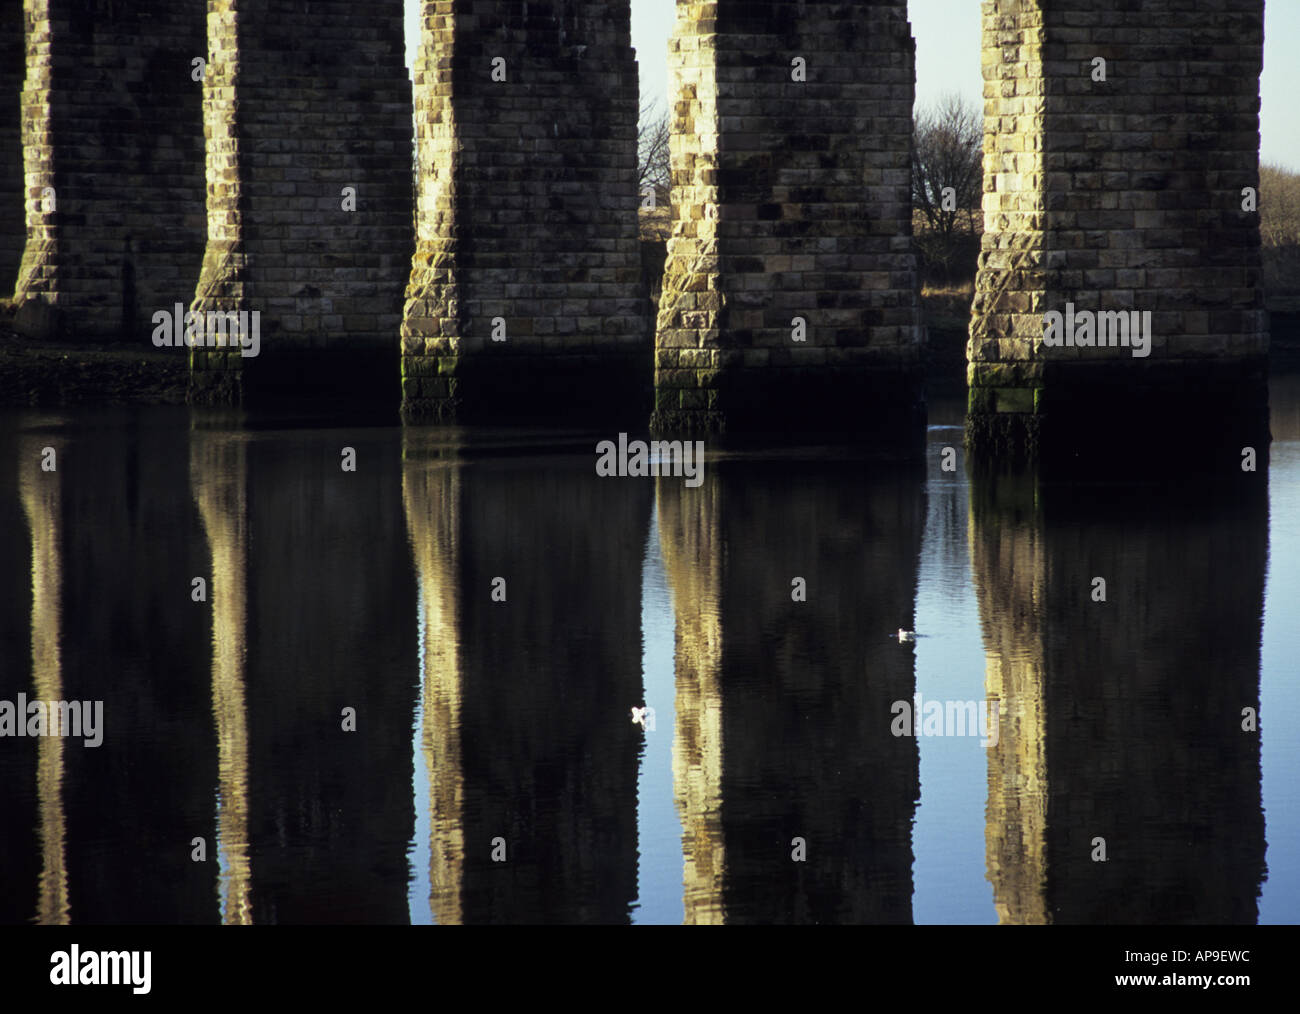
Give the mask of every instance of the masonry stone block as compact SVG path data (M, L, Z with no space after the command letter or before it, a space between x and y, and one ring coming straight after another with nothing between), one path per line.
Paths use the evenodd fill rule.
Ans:
M731 0L692 2L679 2L669 57L673 111L671 150L674 218L658 312L656 343L661 350L743 350L745 355L724 370L697 368L689 385L711 392L711 398L660 402L651 424L657 430L745 432L786 429L879 434L890 428L914 429L924 413L919 372L924 336L920 321L915 257L909 244L894 241L911 234L910 169L914 48L904 0L866 5L825 2L778 4ZM824 350L843 346L879 347L881 355L859 363L831 362ZM677 367L660 367L656 384L679 389L687 383ZM800 357L793 351L814 349L820 354Z
M417 250L407 288L403 336L441 334L462 366L455 395L405 396L402 415L410 421L547 420L574 413L647 412L651 369L647 300L642 297L636 168L638 86L628 1L551 0L509 5L487 0L425 0L421 8L422 44L415 72L419 181ZM421 352L406 352L407 374Z
M202 86L193 76L193 61L205 55L204 0L133 0L129 3L82 0L28 0L23 4L25 75L21 96L21 129L24 182L25 246L14 290L17 329L35 339L149 341L154 312L188 302L204 251ZM13 48L8 27L0 27L4 45ZM16 65L0 56L0 74ZM3 158L12 159L12 147L2 145ZM9 26L11 11L0 24Z
M1153 5L1122 5L1086 0L985 0L983 7L983 70L985 83L984 228L968 347L971 408L968 442L991 458L1036 456L1051 444L1073 453L1125 449L1148 436L1169 449L1219 442L1247 444L1265 432L1267 331L1264 323L1258 214L1242 210L1242 188L1259 186L1259 88L1263 35L1263 0L1173 0ZM1152 315L1149 352L1136 356L1133 345L1058 346L1044 341L1046 312L1066 313L1069 303L1079 312L1144 311ZM1017 398L1004 387L1003 368L1029 362L1038 367L1022 381L1049 397ZM1105 81L1094 71L1094 57L1105 58Z
M203 95L207 182L207 246L193 299L193 311L232 310L260 313L260 350L257 356L227 356L234 377L216 377L197 360L192 363L192 399L270 400L337 391L363 397L397 399L399 342L396 324L412 250L411 90L404 59L402 0L374 0L362 6L347 0L209 0L208 11L209 60Z

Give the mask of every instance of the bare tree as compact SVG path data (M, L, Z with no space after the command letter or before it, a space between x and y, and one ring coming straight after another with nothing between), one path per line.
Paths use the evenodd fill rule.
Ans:
M671 178L669 142L671 134L670 119L667 110L661 108L657 101L642 106L638 130L638 187L642 195L649 186L654 188L656 205L668 206Z
M968 284L974 279L979 247L976 214L982 199L982 168L983 125L980 111L956 94L948 94L935 106L915 112L911 183L913 210L923 218L913 235L923 282L943 285Z
M923 214L929 227L948 237L957 226L960 215L965 215L967 227L973 227L974 215L981 203L983 124L980 110L957 94L949 93L935 107L919 109L914 115L914 147L912 161L912 205Z
M1259 214L1262 242L1267 247L1295 246L1300 243L1300 174L1292 172L1279 165L1265 163L1260 168Z
M1300 175L1276 164L1263 164L1260 169L1260 182L1258 200L1259 224L1262 243L1262 282L1268 306L1275 313L1300 313Z

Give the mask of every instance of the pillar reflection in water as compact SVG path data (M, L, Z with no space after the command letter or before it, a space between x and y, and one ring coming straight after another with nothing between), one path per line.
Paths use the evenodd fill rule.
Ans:
M216 818L217 888L220 917L224 924L245 925L252 924L251 873L248 836L248 732L246 695L248 522L246 449L243 434L206 431L197 426L192 434L190 452L191 488L207 537L212 563L208 594L212 619L212 709L216 728L218 775Z
M416 658L413 615L416 591L401 511L400 442L392 430L351 426L345 430L235 431L226 440L247 439L245 451L222 450L210 465L230 471L203 478L214 485L213 506L225 510L227 533L247 511L245 644L250 857L255 874L251 894L254 923L407 923L407 849L413 826L409 738L414 718ZM213 579L240 562L239 550L213 541ZM230 642L215 664L238 668L238 645ZM218 599L213 624L239 623ZM355 451L356 471L343 471L345 446ZM354 710L354 732L345 727L345 709ZM215 697L216 708L234 704Z
M738 459L710 461L701 488L686 488L680 479L658 479L659 526L676 615L677 731L674 771L683 829L686 922L911 922L911 824L919 791L917 742L890 734L891 703L913 698L915 679L912 650L890 636L901 625L911 626L923 516L922 482L913 469L879 470L852 461L809 464ZM806 581L806 602L792 600L792 580ZM807 862L794 862L795 837L806 841Z
M62 662L60 650L63 622L62 581L64 552L62 474L41 470L45 447L52 448L56 456L66 448L65 440L32 436L21 440L18 454L20 495L31 536L31 653L33 700L54 701L64 700ZM41 863L37 888L36 923L65 925L70 921L63 784L64 780L64 738L47 734L37 741L38 835Z
M446 432L410 430L406 435L403 494L420 584L424 665L422 749L429 783L430 905L438 922L627 922L636 891L636 791L641 731L630 722L629 707L641 702L640 573L652 498L651 482L597 477L590 455L483 455L445 443ZM503 839L505 862L492 862L494 839ZM505 602L492 599L495 578L504 578Z
M460 614L456 580L461 518L460 472L454 447L443 457L436 451L423 458L411 450L403 471L403 501L420 590L421 686L421 725L419 747L427 783L430 831L429 909L437 924L461 924L464 920L460 891L465 859L464 818L464 779L461 761L461 685L463 660L460 643Z
M973 486L969 536L987 655L987 693L1001 702L1001 736L988 758L987 863L1000 921L1007 923L1254 923L1265 869L1259 734L1242 730L1242 709L1259 707L1260 644L1267 541L1266 476L1263 472L1216 479L1089 486L1039 483L1031 476L977 476ZM1105 602L1093 601L1095 576L1105 578ZM1105 840L1106 861L1095 861L1098 838Z
M187 862L190 838L210 835L208 799L212 783L202 680L193 678L203 642L188 606L188 581L198 566L185 487L185 432L169 414L164 425L148 426L119 413L105 412L69 436L62 420L41 420L19 443L20 491L33 551L31 610L32 680L27 697L77 704L98 725L93 747L84 735L46 736L37 743L39 799L37 821L42 872L38 874L41 922L186 924L211 920L212 906L199 865ZM56 452L49 471L41 467L46 446Z
M677 809L682 826L684 923L689 924L719 924L725 921L723 898L726 858L721 819L723 750L721 667L721 555L717 546L721 485L707 479L698 490L680 489L680 481L658 480L658 519L664 566L672 591L676 620L674 657L676 690L676 730L673 742L673 771Z
M1045 894L1047 798L1044 713L1044 623L1043 614L1045 570L1043 536L1031 478L989 478L984 486L975 485L968 528L972 569L975 573L986 656L986 700L998 704L998 738L989 748L986 841L987 876L994 886L994 902L1000 924L1048 923Z
M48 441L35 441L28 434L5 432L0 433L0 460L8 464L0 472L0 700L14 702L20 694L33 695L33 532L23 490L33 477L26 456L37 454ZM7 925L26 923L34 920L42 860L39 836L40 806L37 790L37 740L0 737L0 923Z

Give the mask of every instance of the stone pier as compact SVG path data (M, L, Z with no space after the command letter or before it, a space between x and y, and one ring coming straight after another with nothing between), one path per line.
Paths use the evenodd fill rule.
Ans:
M986 0L983 7L985 103L984 230L968 349L970 396L968 441L984 458L1100 454L1112 463L1138 445L1208 454L1218 442L1235 449L1267 439L1265 378L1268 329L1260 285L1259 215L1244 204L1259 184L1259 78L1262 62L1263 0L1203 0L1146 5L1117 5L1088 0ZM1046 313L1074 319L1076 343L1050 347L1044 342ZM1149 319L1149 346L1097 344L1103 326L1109 344ZM1085 334L1081 314L1095 315ZM1133 464L1150 461L1142 449Z
M205 53L203 0L146 0L90 4L76 0L25 0L26 77L22 92L22 133L26 242L14 292L17 330L36 339L148 340L153 312L190 300L204 244L201 100L201 86L193 77L192 61ZM2 44L13 49L7 26ZM2 158L9 159L13 150L5 143ZM6 57L2 74L12 66Z
M415 71L419 184L417 250L411 269L402 328L403 415L410 420L500 421L508 417L553 420L577 413L588 420L622 413L643 421L650 404L649 304L641 294L636 165L638 98L637 65L630 43L629 0L602 3L550 0L508 5L491 0L425 1L422 11L423 42Z
M657 430L745 435L820 434L918 452L924 423L923 350L910 195L915 50L905 2L679 0L669 55L673 217L653 335L638 235L637 60L631 45L630 0L423 0L414 100L404 65L403 0L66 0L0 0L0 287L13 278L14 327L33 339L173 339L190 362L193 401L364 400L400 406L407 421L645 423ZM1267 319L1260 285L1259 120L1264 0L1163 0L1153 6L1093 0L983 0L984 228L968 346L969 443L979 460L1003 463L1051 449L1146 468L1155 452L1225 462L1222 452L1267 445Z
M226 346L192 350L192 398L201 401L242 401L312 394L322 400L344 395L396 398L401 295L411 251L411 97L405 66L401 0L374 0L361 7L349 0L303 3L292 0L212 0L208 5L209 58L203 91L207 165L207 246L193 303L195 313L245 312L259 314L259 354Z
M923 342L911 231L910 160L915 53L904 0L866 5L824 2L777 5L741 0L679 3L670 54L672 109L672 189L675 215L657 321L654 426L662 430L811 430L870 435L919 429L924 417L919 368Z

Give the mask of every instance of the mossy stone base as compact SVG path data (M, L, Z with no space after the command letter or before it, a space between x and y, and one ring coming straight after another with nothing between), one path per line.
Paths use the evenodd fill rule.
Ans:
M679 380L671 370L659 370L650 430L662 434L720 434L736 440L751 437L767 440L787 438L866 442L910 453L922 449L926 416L925 388L920 365L845 367L721 367L698 376L699 386L671 386Z
M652 360L649 348L627 352L591 352L485 353L437 356L409 356L402 358L402 419L411 423L500 424L569 424L602 425L623 421L641 428L650 409Z
M1177 471L1240 467L1243 447L1253 447L1259 460L1266 458L1268 439L1267 358L1255 357L1229 360L1194 360L1139 363L1118 359L1103 363L1042 363L1033 387L973 386L969 389L966 445L978 467L1014 467L1035 464L1047 471L1103 470L1117 475Z
M220 350L192 350L188 401L201 405L235 405L256 410L286 407L325 408L336 412L340 407L365 406L387 411L396 419L400 390L398 382L399 354L396 348L329 349L311 348L271 351L264 345L258 357L246 357Z

